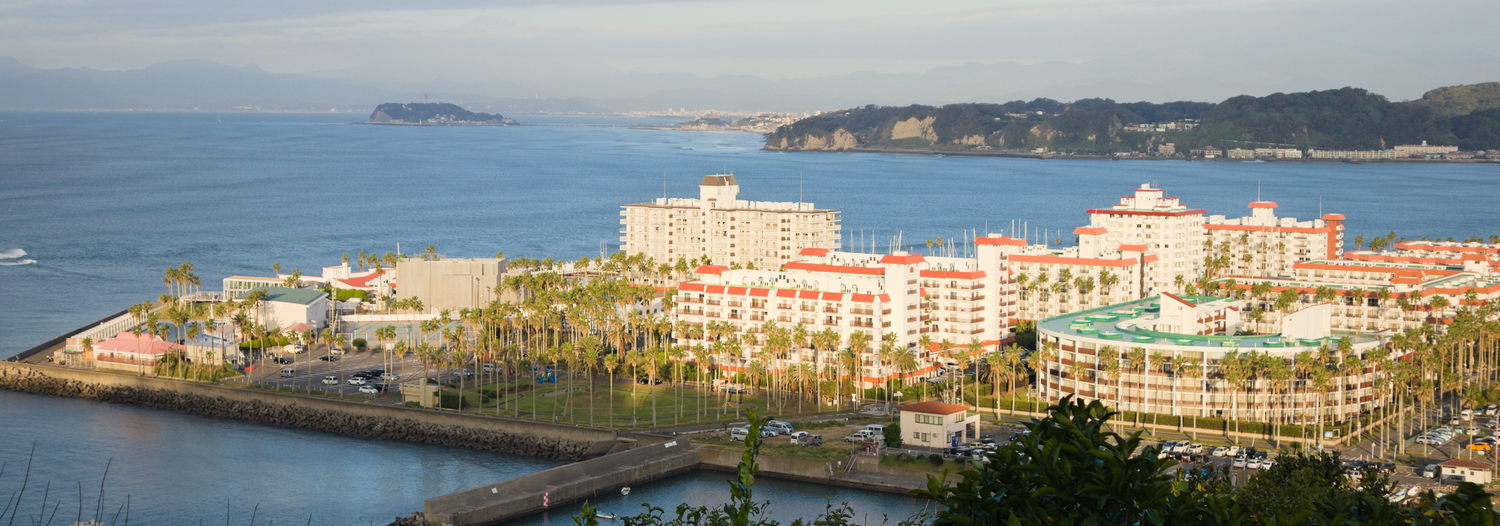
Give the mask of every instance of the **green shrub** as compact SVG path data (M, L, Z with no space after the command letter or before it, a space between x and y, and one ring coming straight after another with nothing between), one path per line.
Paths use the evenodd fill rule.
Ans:
M940 454L934 453L927 456L928 461L934 466L941 466L944 462L943 458Z
M351 343L354 347L358 349L362 350L366 349L368 343L365 338L354 338Z
M339 289L335 291L334 297L337 301L346 301L357 298L357 299L364 300L368 299L368 291L352 289Z
M890 447L894 447L898 448L902 446L902 438L899 424L890 424L885 427L883 432L885 443Z

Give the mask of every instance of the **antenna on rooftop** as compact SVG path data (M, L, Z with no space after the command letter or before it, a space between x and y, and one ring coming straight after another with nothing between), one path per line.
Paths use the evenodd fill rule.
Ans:
M1257 180L1257 201L1261 201L1262 200L1261 191L1261 181Z
M804 184L805 178L804 174L799 173L799 196L798 207L800 210L804 200Z
M664 169L662 172L662 196L664 200L667 196L667 192L666 188L667 184L667 177L666 172Z

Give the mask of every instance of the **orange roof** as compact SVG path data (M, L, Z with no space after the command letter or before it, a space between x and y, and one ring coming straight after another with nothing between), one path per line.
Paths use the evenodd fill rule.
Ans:
M810 248L803 248L799 251L799 255L806 256L816 256L820 257L828 255L829 250L825 248Z
M1475 469L1490 469L1492 465L1486 462L1467 459L1452 459L1439 463L1439 466L1456 467L1461 467Z
M900 411L945 415L959 413L969 410L967 406L934 401L927 401L899 407Z
M882 257L880 261L883 264L913 264L925 262L925 260L922 255L915 254L899 255L889 254Z
M1262 208L1273 209L1278 207L1278 204L1276 202L1268 201L1256 201L1250 203L1249 206L1251 208Z
M366 288L370 286L369 282L382 275L385 273L384 269L379 270L363 276L336 280L338 281L352 287L359 288Z
M714 265L704 265L699 267L694 271L699 274L705 274L720 275L724 271L729 270L730 267Z
M1079 235L1098 235L1106 233L1107 229L1103 227L1091 227L1079 226L1081 227L1076 227L1073 233Z
M1346 219L1344 214L1330 213L1325 215L1321 218L1327 221L1342 221Z
M1118 249L1123 252L1146 252L1148 249L1147 245L1143 244L1121 244Z
M1161 295L1177 301L1187 306L1191 307L1195 307L1197 305L1190 301L1168 292L1162 292Z
M1014 246L1022 246L1026 245L1026 240L1005 236L997 236L995 237L984 236L975 238L974 244L979 245Z

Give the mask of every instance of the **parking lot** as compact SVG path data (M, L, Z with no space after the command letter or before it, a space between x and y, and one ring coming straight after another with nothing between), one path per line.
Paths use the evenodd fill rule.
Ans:
M261 359L256 360L253 368L250 372L250 380L255 384L358 396L360 386L348 383L350 376L363 371L386 369L400 377L392 383L409 381L421 377L423 363L411 356L402 357L386 353L371 351L350 351L332 361L323 360L329 355L326 347L319 346L302 353L271 352ZM440 378L450 372L446 369L433 368L429 372L434 377ZM330 384L323 383L326 376L333 376L337 380ZM273 360L279 358L290 360L289 364L277 363ZM395 392L394 384L387 392ZM286 369L291 372L283 375Z

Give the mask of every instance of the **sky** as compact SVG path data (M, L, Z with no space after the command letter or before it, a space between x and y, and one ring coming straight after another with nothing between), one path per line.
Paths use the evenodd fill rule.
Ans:
M431 0L420 2L385 0L0 0L0 53L37 68L133 69L167 61L197 59L280 73L306 74L505 97L633 96L670 87L683 77L752 77L774 81L820 79L864 73L913 74L974 64L1051 65L1062 71L1042 85L995 90L997 94L1024 94L1053 86L1087 86L1094 91L1175 78L1180 86L1172 95L1211 101L1235 92L1237 86L1270 89L1323 89L1355 84L1400 99L1417 97L1426 87L1500 79L1499 1L1261 0L1222 1L1056 0L847 1L787 0L523 0L517 1ZM1136 79L1120 64L1147 66Z

